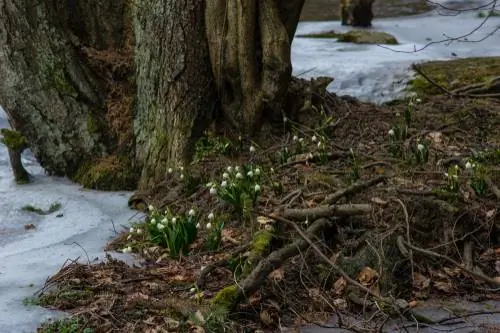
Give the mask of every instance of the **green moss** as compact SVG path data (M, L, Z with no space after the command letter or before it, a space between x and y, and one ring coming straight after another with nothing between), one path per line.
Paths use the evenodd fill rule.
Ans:
M94 134L99 134L100 132L101 125L100 124L93 116L89 114L87 121L87 129L89 133Z
M353 30L339 36L338 41L341 42L346 42L360 44L382 44L395 45L399 44L396 38L388 33L375 31L361 30Z
M484 57L480 58L468 58L445 61L433 61L424 63L419 65L420 69L432 80L439 85L446 89L451 90L473 84L482 83L487 83L500 72L500 57ZM433 95L442 94L443 92L420 75L416 75L414 79L409 82L407 89L420 95L430 94Z
M41 215L48 215L53 213L61 209L62 205L58 202L54 202L56 203L52 203L48 210L44 210L38 207L36 207L32 205L26 205L22 207L23 211L35 213Z
M122 190L132 190L136 189L139 177L139 173L134 169L130 160L126 157L108 156L91 163L85 163L80 167L72 178L72 180L82 185L86 188L100 190L109 190L113 191Z
M20 132L12 130L5 128L1 128L0 132L3 136L3 137L0 141L4 144L9 148L15 150L19 150L21 151L27 148L28 144L26 139Z
M382 32L373 31L365 30L354 30L344 33L340 33L333 31L329 31L325 32L308 34L302 35L298 35L295 37L318 38L331 38L336 39L340 42L347 42L361 44L385 44L394 45L399 44L396 38L388 33Z
M301 35L297 35L296 37L315 38L338 38L343 35L341 34L343 33L338 33L332 30L332 31L323 32L319 33L314 33Z
M212 305L215 306L219 306L226 309L230 309L234 307L236 304L238 300L239 294L239 290L237 285L231 285L220 290L215 296L212 301Z
M267 230L262 230L255 235L252 242L252 248L251 250L252 256L257 256L259 257L265 254L268 250L270 246L270 244L274 236L275 235L271 232Z
M72 84L70 83L66 77L64 70L61 68L57 68L52 71L52 81L54 85L54 86L58 92L70 95L76 98L78 94L76 90Z

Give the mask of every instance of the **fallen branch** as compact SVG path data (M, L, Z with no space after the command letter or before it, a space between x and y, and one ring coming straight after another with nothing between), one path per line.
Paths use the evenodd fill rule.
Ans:
M332 217L334 216L339 217L368 214L372 211L372 206L369 204L346 204L344 205L338 205L324 206L312 208L298 209L281 209L279 215L286 219L299 220L306 220L313 221L319 218Z
M325 203L331 205L335 203L341 199L341 198L355 193L376 185L386 180L387 176L379 176L365 182L358 182L344 189L338 191L330 195L325 198Z
M406 241L402 240L402 236L399 236L398 243L401 243L415 251L419 252L423 254L436 257L442 259L446 261L472 276L484 281L492 285L500 286L500 282L485 275L480 273L475 272L465 267L449 257L429 250L423 249L407 243Z

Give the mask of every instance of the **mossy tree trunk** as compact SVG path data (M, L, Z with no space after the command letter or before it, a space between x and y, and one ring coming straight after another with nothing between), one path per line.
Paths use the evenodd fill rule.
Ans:
M115 47L122 39L122 26L117 19L123 16L124 0L113 1L113 5L108 5L106 1L72 1L0 0L0 11L2 15L0 22L0 103L8 113L11 123L26 137L30 147L39 161L50 174L72 176L79 166L93 157L107 154L107 131L94 126L105 113L106 88L104 82L89 66L85 52L86 48L105 49ZM101 15L102 20L84 20L82 19Z
M376 0L342 0L340 8L341 10L341 21L342 25L348 25L356 27L370 27L373 17L373 4Z
M254 134L265 121L264 115L280 116L291 77L290 49L304 0L210 0L140 0L136 1L72 0L68 1L46 0L0 0L0 11L6 19L0 20L0 103L8 113L15 128L25 136L30 147L44 168L52 174L85 177L80 172L96 159L118 154L132 157L135 167L141 170L139 188L144 189L162 180L168 168L187 163L191 159L195 142L214 118L223 119L224 124L243 136Z

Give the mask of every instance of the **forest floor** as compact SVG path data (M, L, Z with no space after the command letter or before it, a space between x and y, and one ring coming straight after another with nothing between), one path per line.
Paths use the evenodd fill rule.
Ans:
M67 322L46 323L38 332L252 332L257 330L273 332L282 327L299 327L307 323L325 324L336 315L336 326L359 332L380 331L389 318L412 318L428 325L432 320L415 314L412 309L423 300L434 297L458 296L470 300L500 300L500 101L497 90L491 97L469 96L460 87L487 83L498 70L500 58L489 58L427 63L419 68L435 85L420 75L413 81L414 96L379 106L327 93L313 99L313 107L264 132L250 144L208 134L198 144L194 164L183 169L176 165L163 184L132 198L131 203L149 215L145 220L139 216L132 230L123 232L108 246L108 250L132 251L139 264L133 267L111 258L100 264L70 262L48 280L37 301L40 305L69 312L74 316ZM168 229L173 216L187 223L200 223L188 253L172 260L166 239L158 240L157 224L165 217ZM229 313L220 305L229 304L234 296L232 286L246 286L253 282L257 286ZM355 326L348 320L354 316L360 316ZM61 329L72 325L78 328L73 331ZM481 87L499 89L492 83Z

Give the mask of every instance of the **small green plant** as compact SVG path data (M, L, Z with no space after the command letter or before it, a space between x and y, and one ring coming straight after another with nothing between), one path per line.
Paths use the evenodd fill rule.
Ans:
M84 320L74 317L70 318L58 319L54 321L50 320L50 321L44 323L41 328L41 333L95 333L95 330L86 326L89 324Z
M285 146L280 150L278 151L277 155L277 159L279 164L284 164L288 162L289 158L293 156L292 152L291 154L287 146Z
M353 163L352 167L350 169L347 174L347 178L349 181L350 182L354 182L360 179L360 166L355 154L352 148L350 150Z
M53 213L61 209L62 205L58 202L53 202L47 210L44 210L38 207L36 207L32 205L26 205L22 207L23 211L35 213L41 215L48 215Z
M468 169L472 174L471 182L471 186L474 190L476 194L480 196L484 195L486 188L486 172L485 167L481 164L473 160L468 160L465 165L467 171Z
M300 137L296 135L293 136L293 141L295 144L295 155L302 154L304 150L303 144L304 138Z
M222 137L214 137L205 135L201 138L198 141L195 148L195 160L198 160L202 158L211 154L229 155L231 151L232 146L232 142L228 138Z
M457 192L459 189L459 181L458 183L459 176L458 178L459 172L459 166L455 164L455 165L451 166L445 174L444 174L446 178L447 182L447 189L452 192Z
M229 166L223 174L221 182L211 182L206 185L210 188L210 194L219 196L219 198L232 205L236 212L241 216L249 210L251 205L255 205L258 198L261 192L260 182L261 176L261 170L259 166L246 165L242 167L238 166L233 167Z
M403 158L403 143L407 136L407 130L405 126L400 126L396 124L388 131L389 139L389 147L388 149L390 154L395 158Z
M27 297L23 299L23 305L28 306L39 306L41 303L40 299L37 297Z
M151 241L159 245L169 249L170 255L173 258L178 258L181 253L187 255L189 251L189 247L195 240L197 236L197 215L194 209L191 209L187 214L175 215L168 209L163 213L156 210L153 206L149 206L150 214L146 222L146 226ZM125 252L129 252L129 248L125 248Z
M209 251L215 251L219 250L221 245L222 239L222 231L224 227L224 222L222 217L217 216L212 212L208 216L208 223L206 224L206 228L209 232L206 241L206 246Z
M319 137L319 139L315 136L311 137L312 142L317 142L318 152L318 163L323 165L328 163L328 152L326 144L326 138L322 136Z
M423 164L428 162L429 154L428 146L426 143L422 143L418 141L417 142L417 147L415 151L415 155L416 163L419 164Z

